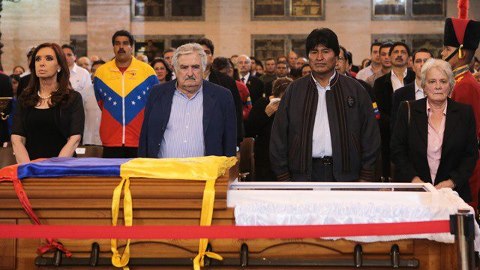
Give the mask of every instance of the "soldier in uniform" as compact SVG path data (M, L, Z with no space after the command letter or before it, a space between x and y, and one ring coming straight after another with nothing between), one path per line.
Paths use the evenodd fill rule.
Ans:
M480 85L469 70L469 66L472 61L480 40L480 22L467 19L466 12L460 11L460 18L447 18L445 23L444 42L444 48L442 52L442 58L450 63L452 67L456 82L451 97L454 100L461 103L469 104L473 109L475 116L477 138L480 138ZM472 201L471 206L477 210L480 190L480 161L477 161L475 169L469 181L470 187L472 194Z

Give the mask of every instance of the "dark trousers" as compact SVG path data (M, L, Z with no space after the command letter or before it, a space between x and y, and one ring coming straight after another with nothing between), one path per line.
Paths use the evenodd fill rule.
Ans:
M123 147L125 146L119 147L105 147L104 145L103 150L103 158L136 158L138 155L138 148L136 147Z
M324 157L322 158L313 158L312 163L312 176L311 181L314 182L335 182L335 179L333 175L333 161L332 157Z

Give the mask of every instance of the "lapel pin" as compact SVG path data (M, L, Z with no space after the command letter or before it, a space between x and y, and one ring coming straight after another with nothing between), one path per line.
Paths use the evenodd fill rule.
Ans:
M353 97L349 96L347 98L347 103L350 108L351 108L353 107L355 103L355 99Z

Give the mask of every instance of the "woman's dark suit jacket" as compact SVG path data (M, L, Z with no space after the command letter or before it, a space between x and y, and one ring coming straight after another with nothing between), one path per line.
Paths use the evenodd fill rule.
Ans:
M436 176L435 184L450 179L454 181L456 190L465 202L471 202L471 195L468 181L473 171L478 155L478 144L475 131L476 130L473 112L470 106L448 99L444 136L442 147L441 159ZM392 134L391 145L392 160L395 165L395 173L394 180L404 182L410 182L415 176L419 176L424 182L432 183L427 157L428 129L428 122L426 108L426 98L420 100L410 102L410 123L408 119L408 109L405 103L401 104L398 111L397 118Z

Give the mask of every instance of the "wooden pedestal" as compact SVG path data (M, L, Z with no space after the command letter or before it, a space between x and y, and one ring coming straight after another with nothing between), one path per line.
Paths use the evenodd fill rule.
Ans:
M101 178L78 177L72 178L28 179L22 181L33 208L43 224L60 225L111 225L111 200L114 187L119 184L120 178ZM199 225L204 182L163 180L159 179L131 179L131 188L133 200L134 225ZM315 239L268 240L264 239L252 240L230 239L232 240L210 240L213 250L225 258L238 259L242 244L247 243L249 251L249 258L270 260L279 259L333 259L342 258L353 261L353 251L357 243L343 240L332 241ZM444 244L426 240L413 240L362 244L364 260L368 259L383 258L388 260L391 246L396 243L399 247L401 259L419 259L421 269L456 269L456 257L454 245ZM139 241L132 240L131 251L131 258L192 258L196 256L198 247L198 240L170 240L152 239ZM44 239L0 239L0 270L59 269L52 267L35 267L36 249ZM31 223L18 201L12 183L0 183L0 224L27 224ZM233 167L229 174L217 180L215 208L212 225L234 225L234 210L226 207L226 197L228 184L238 173L238 167ZM58 239L72 253L74 258L90 257L92 242L100 244L101 258L111 258L110 240L82 240ZM131 269L157 269L161 267L139 267L131 266ZM67 269L93 269L92 267L70 267ZM269 269L293 269L294 267L275 267ZM174 269L192 269L191 265ZM94 269L117 269L105 266ZM214 269L224 269L229 267L217 267ZM254 267L248 269L260 269L263 267ZM51 253L43 257L53 257ZM165 267L161 269L172 269Z

